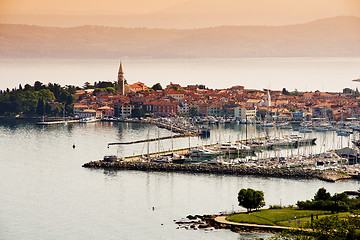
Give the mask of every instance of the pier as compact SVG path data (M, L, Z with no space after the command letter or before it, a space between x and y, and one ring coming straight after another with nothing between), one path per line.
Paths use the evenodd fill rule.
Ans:
M199 133L198 128L192 125L182 125L174 124L170 122L165 122L161 121L161 119L154 118L136 119L134 118L130 119L126 118L124 119L105 119L101 121L110 122L119 122L134 123L151 124L156 126L160 128L164 128L175 133L179 133L185 136L197 136Z
M78 120L69 120L63 121L65 120L57 121L43 121L35 123L38 125L47 125L45 126L54 125L64 124L71 123L78 123L81 121L77 119Z
M108 146L115 145L128 145L141 143L157 141L169 139L175 138L179 138L192 136L196 136L197 135L182 134L178 134L180 135L169 136L157 138L146 139L142 140L127 142L118 142L108 143Z

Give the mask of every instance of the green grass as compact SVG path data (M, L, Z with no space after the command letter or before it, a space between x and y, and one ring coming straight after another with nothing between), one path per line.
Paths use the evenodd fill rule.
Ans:
M328 211L312 210L299 210L296 208L284 208L282 209L266 209L253 212L249 213L245 213L235 214L225 218L229 221L244 223L250 223L262 225L270 225L274 226L276 225L280 226L297 227L304 227L306 223L311 221L311 214L313 214L315 220L317 215L319 218L332 214ZM340 213L339 216L342 217L346 217L350 213ZM296 222L300 219L300 223ZM288 220L291 219L291 222Z

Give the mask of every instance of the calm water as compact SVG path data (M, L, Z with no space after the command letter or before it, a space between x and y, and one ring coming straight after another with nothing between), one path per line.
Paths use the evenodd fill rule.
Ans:
M0 186L0 239L8 240L21 239L183 239L254 239L258 234L236 234L225 230L211 232L199 231L177 230L173 220L178 220L190 214L202 214L217 213L225 210L240 209L237 205L237 192L242 188L252 188L264 191L267 205L274 204L295 204L297 200L311 199L318 188L324 187L332 193L359 188L360 184L356 181L345 181L334 183L329 183L317 180L295 180L241 176L200 175L179 173L151 173L132 171L109 171L84 169L80 166L87 161L100 159L106 154L117 153L122 156L145 152L145 146L140 145L125 147L106 147L108 142L143 139L145 135L154 136L158 134L162 136L171 134L162 128L159 133L157 127L132 124L119 124L97 123L85 125L78 124L63 126L40 127L29 123L20 122L10 123L3 120L0 124L0 158L1 164L0 173L1 177ZM220 138L227 139L243 135L243 129L238 126L221 127L221 133L215 126L208 143ZM177 139L174 146L183 147L188 145L188 139ZM196 138L191 138L190 145L203 144ZM161 144L165 150L171 147L171 140ZM72 149L72 143L76 143L76 149ZM330 139L330 135L323 138Z
M239 59L123 59L123 66L125 77L129 83L140 81L150 86L158 82L165 86L172 82L186 86L190 84L204 84L211 88L226 88L236 85L242 85L248 88L262 89L267 88L280 90L284 87L291 91L296 89L304 91L342 91L344 87L356 88L359 84L350 81L360 76L360 58L241 58ZM18 87L19 84L33 83L38 80L44 83L55 82L65 85L70 85L82 86L87 81L91 83L103 80L116 81L119 64L119 60L60 60L48 59L8 60L0 59L0 89Z

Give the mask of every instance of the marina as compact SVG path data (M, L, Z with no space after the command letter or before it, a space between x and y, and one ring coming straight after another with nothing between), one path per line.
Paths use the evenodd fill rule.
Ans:
M260 129L264 127L261 125L257 134L255 131L255 138L247 139L242 139L238 136L238 140L222 141L221 128L232 126L239 126L237 122L232 119L228 121L219 121L223 118L210 118L216 123L219 130L216 143L205 144L195 147L190 146L190 138L196 136L201 136L204 142L210 136L203 136L198 134L200 129L203 128L204 121L198 118L195 122L193 119L173 118L160 118L158 119L122 119L121 121L139 124L146 123L170 130L176 130L182 134L171 134L170 136L150 138L141 140L128 142L108 143L108 147L116 145L127 145L156 142L158 148L163 140L171 140L171 148L167 151L154 151L150 152L148 144L146 153L130 156L123 156L116 158L122 160L144 162L200 164L247 167L269 169L304 169L306 170L344 172L348 177L358 178L360 172L357 166L357 153L348 154L347 152L340 154L341 146L334 146L335 148L319 152L311 152L310 147L316 145L316 141L320 141L320 147L324 144L324 139L317 140L316 137L305 136L305 133L301 134L300 128L294 130L292 124L289 122L279 124L271 123L274 136L270 137L268 132ZM320 124L308 122L299 124L320 133L331 132L335 132L332 129L340 124ZM174 147L174 141L179 138L189 138L189 146L181 149ZM248 126L245 124L246 136L254 136L253 130L257 128L257 124L253 124L252 130L248 132ZM351 126L355 130L359 123L344 123L343 125ZM316 131L316 129L321 125L322 131ZM196 122L201 122L201 127L196 126ZM348 137L349 135L336 135L340 137ZM212 128L206 127L210 134ZM187 131L192 128L192 132ZM208 122L209 126L213 124ZM298 130L299 134L295 134Z

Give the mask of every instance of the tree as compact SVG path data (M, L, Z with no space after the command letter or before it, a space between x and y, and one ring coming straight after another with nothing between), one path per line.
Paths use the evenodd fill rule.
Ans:
M36 81L34 84L34 90L37 91L41 91L39 90L44 89L44 85L39 81Z
M319 239L345 239L357 239L350 237L354 235L354 231L358 226L351 225L349 224L349 220L345 219L340 219L339 215L334 215L330 216L326 216L315 221L314 221L313 225L313 229Z
M157 90L162 90L163 89L160 83L156 83L156 84L152 86L152 89L156 91Z
M114 87L107 87L105 88L107 93L115 93L116 91Z
M241 189L238 194L238 198L239 206L241 206L247 209L247 211L251 211L253 209L257 209L262 207L265 206L264 195L265 194L261 191L257 191L250 188L246 189Z
M95 87L88 82L85 82L83 88L86 89L91 89Z
M178 86L172 85L171 88L176 91L178 91L179 90Z
M289 93L287 89L285 88L282 89L282 94L287 95L289 95Z
M39 97L37 106L36 111L37 115L44 115L45 109L45 103L43 99L44 98L40 98Z
M192 106L189 110L189 115L192 116L197 116L199 113L197 108L193 107Z
M94 86L96 88L103 88L114 87L113 83L109 81L99 81L99 83L95 83Z
M25 84L24 89L26 91L30 91L34 88L29 84Z
M131 113L131 117L135 118L136 117L144 117L145 115L145 111L141 108L136 108L132 109Z
M327 192L325 188L320 188L317 192L314 197L314 201L324 200L325 201L330 199L331 198L331 194Z

